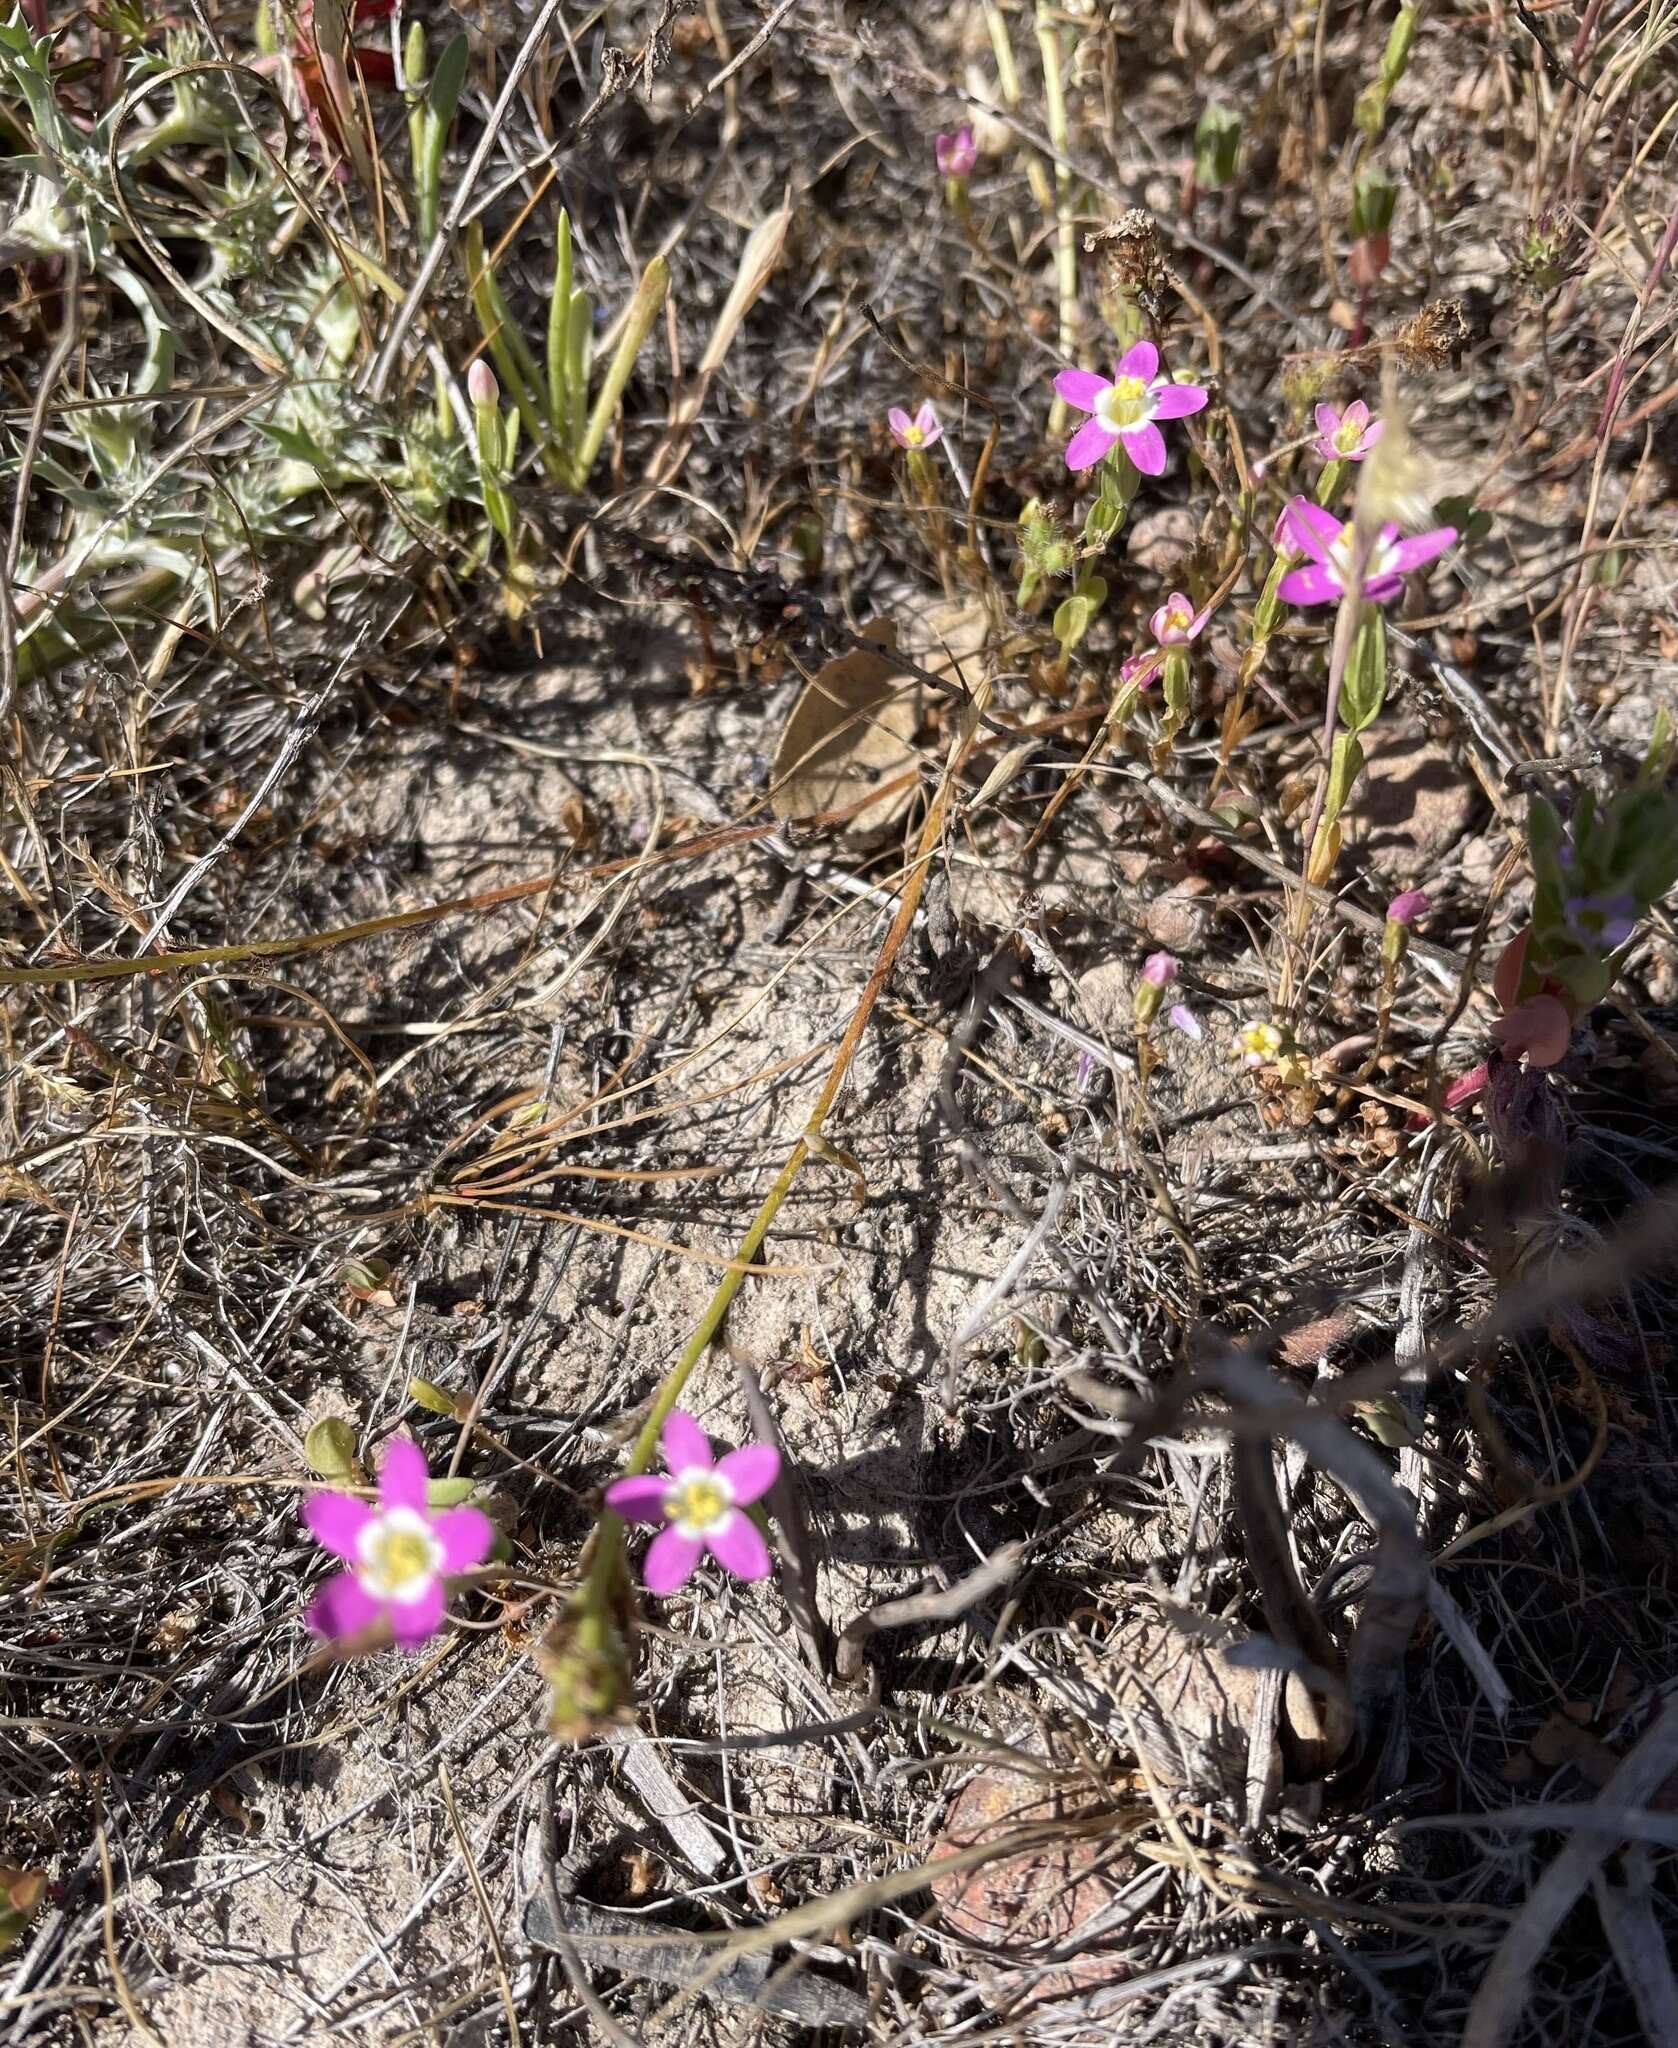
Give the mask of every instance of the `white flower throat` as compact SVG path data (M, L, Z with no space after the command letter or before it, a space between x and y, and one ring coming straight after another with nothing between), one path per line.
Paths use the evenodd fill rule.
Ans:
M734 1509L733 1489L726 1477L714 1468L693 1467L674 1475L663 1499L663 1512L667 1520L685 1537L699 1537L715 1530L729 1519Z
M427 1518L414 1509L397 1507L372 1518L358 1540L358 1579L367 1593L380 1600L402 1603L415 1601L423 1595L443 1568L443 1549Z
M1122 432L1147 422L1153 412L1147 384L1140 377L1120 376L1114 383L1101 393L1096 402L1096 416L1117 432Z

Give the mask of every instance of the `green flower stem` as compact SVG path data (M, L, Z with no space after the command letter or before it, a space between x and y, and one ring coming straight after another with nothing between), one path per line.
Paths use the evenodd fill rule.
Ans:
M549 416L556 434L568 451L574 446L570 431L572 409L568 383L570 319L573 267L572 238L568 212L561 207L556 227L555 268L549 307L546 344Z
M562 486L570 481L560 449L550 433L536 401L535 392L542 387L542 374L502 295L489 264L481 223L474 222L466 231L464 249L470 294L497 373L538 453L548 479Z
M575 462L575 488L585 485L616 412L635 361L663 305L669 284L669 269L664 257L655 256L644 271L626 317L622 335L603 379ZM572 403L578 403L578 392L573 388Z
M623 1476L640 1476L648 1470L658 1449L661 1432L693 1372L720 1332L730 1305L804 1165L812 1156L849 1164L827 1139L823 1130L913 922L943 830L955 778L979 730L979 718L988 700L987 691L968 713L947 772L929 808L897 910L806 1125L754 1217L736 1255L657 1394L625 1466ZM582 1585L571 1603L577 1642L585 1652L605 1656L613 1640L612 1594L623 1569L624 1521L608 1509L600 1517Z
M1018 113L1022 98L1021 86L1007 22L996 0L984 0L984 13L994 55L999 90L1003 101L1010 111ZM1036 153L1022 145L1027 179L1035 201L1046 217L1054 218L1054 198L1047 170Z

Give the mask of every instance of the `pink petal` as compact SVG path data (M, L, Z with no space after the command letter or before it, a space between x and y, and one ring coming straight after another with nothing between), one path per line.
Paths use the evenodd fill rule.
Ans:
M1168 1012L1168 1019L1178 1031L1197 1041L1203 1039L1203 1029L1198 1019L1189 1007L1182 1004L1173 1006Z
M1091 417L1073 436L1065 452L1066 465L1071 471L1080 472L1093 467L1103 459L1118 438L1117 433L1103 420Z
M737 1510L705 1537L706 1544L714 1557L734 1576L746 1581L754 1581L767 1577L771 1569L769 1553L762 1534L750 1516Z
M1127 455L1140 473L1152 477L1160 476L1166 467L1167 453L1164 439L1157 426L1150 421L1125 432L1122 437Z
M365 1591L353 1573L345 1571L332 1577L318 1591L305 1616L306 1627L315 1635L333 1639L359 1634L377 1621L382 1611L381 1604Z
M711 1445L692 1414L677 1408L666 1419L662 1429L661 1444L667 1467L673 1473L696 1467L710 1468L714 1462Z
M410 1438L396 1436L387 1445L380 1468L379 1483L380 1506L387 1510L397 1507L409 1508L423 1513L427 1506L428 1469L424 1454Z
M901 440L907 436L912 424L910 416L904 407L892 407L888 412L888 421L893 434Z
M1402 577L1396 573L1387 573L1369 579L1363 586L1361 594L1365 600L1378 604L1384 604L1401 591L1403 586Z
M1308 567L1296 570L1283 577L1278 587L1278 594L1285 603L1301 606L1310 606L1337 602L1342 594L1342 588L1336 576L1323 565L1314 564Z
M1070 368L1059 371L1054 381L1057 394L1068 403L1085 412L1093 412L1102 395L1111 388L1108 381L1092 371Z
M1398 541L1392 548L1388 561L1390 570L1401 574L1409 572L1435 559L1454 543L1458 536L1455 528L1446 527Z
M748 1444L725 1455L718 1463L718 1471L729 1481L735 1501L744 1504L755 1502L765 1494L778 1477L781 1465L780 1452L769 1444Z
M489 1517L475 1507L464 1505L437 1514L432 1521L433 1532L441 1544L443 1557L443 1571L451 1573L468 1570L484 1562L494 1543L496 1531Z
M1153 395L1154 419L1159 420L1171 420L1196 414L1207 405L1209 394L1205 387L1186 383L1169 382L1158 386Z
M934 445L942 436L943 430L942 425L931 402L927 400L922 403L917 413L915 424L922 430L922 447Z
M634 1476L612 1481L603 1492L606 1506L627 1520L652 1523L663 1523L663 1503L667 1487L665 1479L647 1476Z
M1341 416L1328 403L1318 403L1315 408L1314 415L1316 426L1325 440L1331 440L1341 422Z
M1524 1054L1533 1067L1550 1067L1565 1056L1572 1038L1572 1019L1565 1005L1555 996L1539 994L1522 1003L1492 1024L1491 1031L1510 1057Z
M697 1565L704 1547L700 1539L683 1535L673 1526L662 1531L649 1546L643 1565L643 1579L648 1591L663 1596L674 1592L686 1583Z
M1146 384L1151 384L1157 375L1159 358L1156 346L1149 340L1143 339L1134 343L1116 367L1118 377L1136 377Z
M1367 453L1378 443L1386 430L1386 421L1378 418L1368 426L1363 433L1360 446L1363 452Z
M1327 563L1329 549L1339 538L1344 524L1330 513L1305 498L1297 496L1290 500L1282 516L1281 524L1286 540L1319 563Z
M388 1609L394 1640L403 1650L415 1650L440 1629L445 1619L446 1595L440 1579L433 1579L418 1599L405 1603L391 1602Z
M375 1512L369 1504L351 1496L334 1492L322 1492L305 1501L302 1513L306 1525L318 1542L331 1553L351 1563L358 1560L358 1540Z

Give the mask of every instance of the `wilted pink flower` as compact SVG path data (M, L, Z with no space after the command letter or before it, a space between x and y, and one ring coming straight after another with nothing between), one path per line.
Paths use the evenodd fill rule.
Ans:
M1424 890L1412 889L1400 893L1391 900L1386 913L1388 922L1407 927L1427 915L1431 907L1430 899Z
M1143 980L1156 988L1164 988L1177 980L1179 973L1179 964L1172 954L1164 950L1151 953L1145 960L1141 971Z
M1338 602L1352 576L1353 528L1304 497L1291 499L1282 519L1287 541L1313 559L1309 566L1291 572L1280 581L1279 594L1285 602L1303 606ZM1403 539L1395 523L1383 525L1363 578L1361 597L1382 604L1401 591L1404 575L1439 556L1458 539L1455 528L1444 527Z
M1361 400L1355 400L1342 413L1326 403L1316 405L1315 418L1319 434L1313 450L1326 461L1335 460L1361 462L1374 448L1385 431L1385 422L1379 418L1371 418L1367 404Z
M763 1579L772 1567L763 1535L744 1508L759 1499L775 1482L781 1463L779 1451L769 1444L750 1443L714 1461L710 1443L694 1417L678 1408L665 1420L661 1441L668 1477L636 1476L613 1481L604 1491L606 1506L627 1519L665 1525L649 1547L643 1566L644 1583L653 1594L668 1595L684 1585L707 1550L732 1574L745 1581Z
M1090 371L1068 368L1056 374L1056 394L1090 417L1071 438L1064 456L1069 469L1080 472L1095 466L1120 442L1138 471L1153 477L1163 473L1166 463L1165 441L1155 422L1185 417L1199 412L1209 402L1206 388L1160 377L1158 352L1152 341L1136 341L1119 363L1112 383Z
M941 438L943 429L932 403L924 399L913 418L902 407L892 407L887 415L892 438L905 450L922 450L933 445Z
M1185 644L1197 638L1206 621L1208 613L1195 613L1190 600L1180 592L1172 592L1165 603L1150 616L1150 629L1161 646Z
M970 176L976 165L978 153L973 130L971 124L963 123L953 135L939 133L935 139L935 158L939 173L944 177L960 179Z
M446 1604L445 1578L483 1563L496 1535L488 1516L468 1505L432 1513L428 1506L428 1476L425 1455L411 1440L395 1437L387 1447L380 1472L377 1508L352 1495L328 1491L316 1494L304 1504L303 1519L316 1540L350 1567L323 1585L307 1612L306 1623L313 1634L335 1638L358 1635L383 1619L400 1648L415 1649L443 1624Z
M468 394L474 406L487 407L497 405L499 398L499 388L498 381L488 361L481 357L474 360L468 371L467 380Z

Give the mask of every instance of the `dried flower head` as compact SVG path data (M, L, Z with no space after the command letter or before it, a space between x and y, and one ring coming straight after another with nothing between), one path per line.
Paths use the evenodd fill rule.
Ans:
M1158 323L1164 315L1169 274L1156 221L1144 208L1131 208L1105 228L1085 236L1084 250L1099 257L1103 292L1110 297L1129 297L1151 321Z

